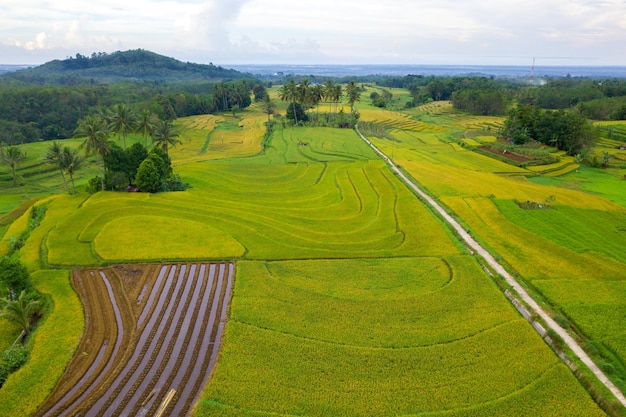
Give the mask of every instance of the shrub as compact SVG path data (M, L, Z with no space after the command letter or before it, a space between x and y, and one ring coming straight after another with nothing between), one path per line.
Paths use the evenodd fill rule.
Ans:
M0 364L0 388L4 383L9 375L17 370L25 363L27 359L28 353L27 349L21 345L14 345L5 350L2 354L2 361Z

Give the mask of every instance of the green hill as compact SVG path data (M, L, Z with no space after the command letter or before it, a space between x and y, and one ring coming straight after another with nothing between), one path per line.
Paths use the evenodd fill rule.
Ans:
M109 53L94 53L90 56L78 55L62 60L54 60L36 67L4 74L1 78L16 80L29 83L46 84L57 84L72 85L90 83L103 83L138 80L153 81L189 81L237 79L251 76L232 69L226 69L220 66L184 62L141 49Z

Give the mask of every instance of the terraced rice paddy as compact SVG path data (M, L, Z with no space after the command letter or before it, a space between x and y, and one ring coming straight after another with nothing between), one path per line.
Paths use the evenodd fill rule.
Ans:
M477 264L465 255L440 258L419 258L266 262L240 262L231 316L225 337L223 354L212 380L198 405L198 416L308 415L312 416L345 415L389 416L394 415L510 415L514 414L553 415L603 415L589 399L581 401L582 391L566 368L545 346L542 340L505 300L492 283L484 279Z
M34 230L20 253L40 288L54 294L53 316L38 331L43 340L55 340L57 351L37 340L39 352L0 392L0 414L28 415L47 399L37 415L154 415L162 405L167 415L226 416L385 416L400 415L457 416L563 415L596 416L604 415L571 373L510 304L472 256L352 130L318 128L278 128L264 150L260 147L266 115L253 109L236 115L204 116L179 120L183 143L171 151L176 169L193 187L185 192L153 194L105 193L54 196L40 226ZM405 114L364 109L361 118L384 124L399 142L374 138L375 143L457 214L481 240L589 336L621 355L624 338L619 326L623 304L620 274L624 269L619 238L612 247L603 244L602 234L593 235L591 251L576 242L595 231L585 228L569 237L567 217L594 217L594 226L619 220L609 234L619 236L623 212L611 202L564 188L537 186L522 176L531 172L474 152L458 144L458 129L479 129L481 134L467 135L478 144L492 141L487 130L497 128L498 119L480 120L453 114L448 103L433 103ZM512 200L541 202L553 196L556 209L569 207L554 218L552 212L522 213ZM66 276L74 267L84 267L71 278L85 305L87 331L82 339L78 302L60 294L73 294ZM209 383L201 388L211 369L222 330L224 345ZM73 351L77 352L56 389L52 391ZM224 327L231 284L233 293L228 324ZM590 327L602 315L608 318L604 327ZM60 316L73 326L59 327ZM202 389L201 399L194 409L193 400ZM570 165L548 167L556 172Z
M85 305L87 321L85 335L72 362L53 393L35 415L40 416L58 416L81 415L87 416L154 415L158 411L164 415L183 415L187 413L211 372L217 357L233 281L234 266L230 264L187 264L156 267L120 267L96 270L83 270L73 276L73 284Z

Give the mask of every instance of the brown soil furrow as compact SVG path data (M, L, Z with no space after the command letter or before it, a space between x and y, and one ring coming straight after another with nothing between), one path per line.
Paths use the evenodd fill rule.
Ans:
M167 266L162 266L156 281L153 286L152 290L146 303L138 319L137 324L137 328L140 328L143 322L150 311L156 297L161 289L161 283L167 271Z
M155 362L159 367L155 370L148 370L148 374L153 377L143 378L138 387L134 388L133 395L129 401L125 401L126 405L118 415L137 415L136 410L140 405L140 399L145 392L150 392L154 391L158 394L154 397L159 398L163 395L167 394L167 391L161 391L162 387L176 368L175 366L180 357L182 351L186 346L188 326L184 326L185 318L188 314L193 314L194 308L197 304L198 297L203 281L195 279L196 265L192 265L189 274L185 278L189 287L195 285L194 291L190 298L186 293L183 297L185 304L178 309L174 317L175 328L170 328L165 338L171 341L166 351L163 348L158 354Z
M105 285L113 311L117 328L117 333L113 350L104 368L88 388L68 407L59 415L63 416L76 414L71 412L75 407L79 406L89 395L99 388L99 385L103 379L107 377L109 371L112 367L119 352L122 343L124 332L122 316L110 283L104 273L100 270L100 275Z
M170 373L170 378L164 383L160 385L160 389L170 388L176 390L176 396L170 405L179 404L181 387L185 387L190 370L193 366L192 363L198 366L202 365L196 361L192 362L191 358L197 359L202 341L205 336L205 318L211 302L214 298L215 288L217 284L215 273L216 267L212 265L207 277L201 300L196 306L194 313L195 315L197 311L197 317L193 319L193 330L190 336L191 342L188 344L183 356L180 357L174 372ZM157 407L158 403L146 404L145 415L151 415Z
M85 333L76 354L56 388L35 416L139 416L154 415L158 410L165 416L182 416L188 413L211 373L216 360L228 308L234 272L234 264L179 264L166 266L122 265L98 270L74 271L72 281L85 306Z
M136 369L146 365L146 362L152 359L151 354L158 344L162 343L159 338L163 329L167 323L167 320L162 320L156 330L155 336L151 341L150 345L144 351L143 347L147 341L143 336L145 332L140 339L141 349L140 349L142 360L139 364L137 361L140 355L136 350L124 369L111 384L103 396L92 406L90 412L86 415L89 417L99 415L98 410L104 410L107 404L114 400L120 390L120 387L123 381L127 381L132 376L139 377L136 373ZM172 296L172 300L178 300L177 296L181 286L182 280L177 280ZM158 319L163 317L158 317L158 314L153 314L147 327L155 324ZM164 315L166 319L170 317L170 313L174 305L172 302L166 309ZM135 370L132 374L128 373L130 367ZM162 296L159 301L165 303ZM170 275L175 273L174 267Z
M177 312L185 305L190 288L190 283L183 279L187 271L187 265L182 265L178 274L175 285L179 288L185 283L182 294L176 295L168 305L165 315L163 316L152 341L135 370L123 384L119 384L116 388L113 395L99 413L99 415L108 416L114 416L119 415L116 411L122 404L126 404L129 400L130 396L137 390L142 381L154 374L158 374L158 368L161 364L162 360L155 352L167 352L170 348L173 342L171 335L172 329L176 329L178 325L176 317ZM162 310L158 307L156 311Z
M132 415L139 416L153 415L151 410L160 404L153 395L149 398L146 396L157 392L162 393L165 387L172 387L172 381L175 377L174 372L179 372L184 360L189 350L193 348L197 343L197 334L195 328L200 326L203 319L202 308L202 301L205 297L204 293L211 288L211 271L207 277L207 270L212 271L215 269L213 264L207 269L205 264L202 264L198 276L198 280L191 304L190 305L194 308L189 310L182 320L184 332L186 333L183 344L183 351L174 352L170 357L166 366L168 376L166 380L161 374L159 378L151 381L147 389L141 394L146 398L132 410ZM194 328L194 332L189 332L190 325Z
M234 275L234 264L228 264L228 275L224 280L225 266L220 264L220 281L214 293L220 298L216 301L216 297L213 298L210 320L206 327L206 332L211 334L215 324L214 305L221 303L219 311L219 319L217 322L217 331L211 339L206 337L200 338L200 348L198 357L195 363L203 366L192 366L190 375L184 380L188 382L179 389L180 397L174 406L171 416L185 415L199 396L204 385L208 380L213 370L221 342L224 326L227 316ZM207 363L206 353L211 350Z
M193 332L193 338L196 342L192 349L190 346L186 353L182 364L170 386L181 391L178 395L178 400L174 406L175 410L171 415L184 415L188 405L189 394L182 388L185 387L193 391L196 385L192 378L193 370L204 366L203 356L207 350L202 351L202 342L211 336L211 329L212 325L210 315L211 306L215 301L215 295L220 293L219 286L221 285L220 274L216 265L211 265L211 269L209 272L208 280L199 310L200 314Z
M109 320L104 319L105 315L95 314L96 311L107 311L108 298L94 296L99 293L99 283L104 288L101 280L95 279L94 271L89 271L91 278L85 280L78 274L72 274L72 283L75 289L83 299L93 298L94 302L85 307L84 313L87 326L87 332L92 337L83 339L77 350L81 355L78 360L72 362L68 369L72 378L66 378L65 384L59 384L44 404L40 411L45 411L47 404L55 404L43 416L54 416L62 412L61 407L66 404L72 404L72 398L94 378L98 375L103 366L109 359L112 347L109 350L108 338L115 338L115 331ZM86 357L92 357L86 353L91 351L90 346L101 346L98 354L91 363L85 363L82 359ZM67 391L67 386L72 389L60 399L57 398ZM35 417L43 414L35 413ZM76 381L77 377L81 378Z

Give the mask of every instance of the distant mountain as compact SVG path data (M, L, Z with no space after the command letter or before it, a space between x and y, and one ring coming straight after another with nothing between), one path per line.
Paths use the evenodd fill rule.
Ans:
M93 53L90 57L79 54L64 60L54 60L36 67L5 73L2 77L30 83L45 84L70 84L103 83L126 81L164 81L168 82L187 81L210 81L251 77L251 75L211 64L207 65L184 62L141 49L109 53Z
M7 73L5 72L10 72L31 67L32 66L26 65L16 65L4 64L0 64L0 74Z

